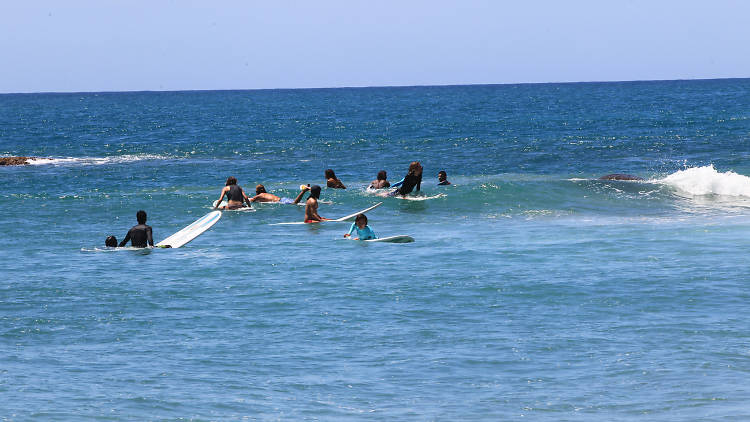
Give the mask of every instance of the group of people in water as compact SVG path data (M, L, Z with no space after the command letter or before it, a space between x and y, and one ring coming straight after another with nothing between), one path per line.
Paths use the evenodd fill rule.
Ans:
M235 177L230 176L221 191L219 198L215 203L214 209L233 210L251 206L252 202L270 202L290 204L298 204L308 191L309 196L305 203L304 223L317 223L322 221L331 220L318 215L318 203L322 188L318 185L301 185L299 194L293 199L278 196L267 192L262 184L256 185L255 196L249 197L239 185ZM379 171L376 179L371 182L368 189L382 191L379 195L388 197L399 196L405 196L414 191L420 191L421 187L423 168L417 160L409 164L408 173L399 181L391 185L387 178L386 170ZM142 247L153 246L152 228L146 224L146 211L140 210L137 214L138 224L130 229L123 241L118 244L114 236L108 236L105 243L107 247L124 246L130 240L133 247ZM357 239L361 240L376 239L375 234L367 224L367 217L363 214L358 214L345 237L349 237L356 230L358 235ZM335 189L346 189L345 185L338 179L332 169L325 170L326 186ZM439 171L438 176L438 186L450 185L445 171ZM226 198L226 203L221 202ZM390 188L394 189L385 191Z

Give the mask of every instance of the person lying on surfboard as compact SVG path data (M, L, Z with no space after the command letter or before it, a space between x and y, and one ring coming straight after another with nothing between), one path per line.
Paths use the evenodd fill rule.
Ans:
M327 187L332 188L342 189L346 189L346 186L337 178L336 177L334 171L331 169L326 169L325 172L325 176L327 180Z
M389 193L389 196L397 196L395 195L405 196L410 193L416 188L417 191L420 191L423 169L421 165L418 161L415 161L410 164L407 175L400 181L392 185L392 187L397 187L397 189Z
M226 182L226 186L222 189L220 197L216 203L215 208L231 210L229 209L236 209L244 207L246 202L248 207L251 207L251 203L249 197L245 194L243 190L237 183L237 179L231 175ZM223 206L219 206L226 195L227 199L227 205Z
M128 241L131 241L131 246L139 248L144 248L148 246L154 247L152 231L151 226L146 225L147 215L144 210L139 210L136 215L138 224L131 228L122 242L120 242L119 247L122 247L126 245Z
M371 189L380 189L387 188L391 186L387 179L387 172L384 170L380 170L382 171L378 172L376 180L372 181L369 187Z
M352 233L356 230L359 237L353 239L356 240L366 240L377 239L377 237L371 228L367 225L368 221L365 214L358 214L355 219L355 221L351 226L348 233L343 236L346 237L350 237Z
M280 197L267 192L265 188L261 183L256 186L256 196L250 198L250 202L267 202L274 203L293 204L298 204L305 190L304 189L294 200L284 197Z
M321 191L321 187L317 185L313 185L310 189L309 187L310 195L305 204L305 223L317 223L323 221L329 220L331 219L324 218L319 215L317 210L318 208L318 200L320 196ZM307 189L304 189L297 198L301 198L301 197Z

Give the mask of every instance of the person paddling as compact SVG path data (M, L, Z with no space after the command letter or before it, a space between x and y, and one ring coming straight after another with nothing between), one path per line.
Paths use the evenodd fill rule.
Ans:
M345 238L350 236L356 229L358 237L353 240L366 240L377 239L377 237L373 231L368 225L368 221L365 214L358 214L355 218L355 222L351 226L348 233L344 235Z

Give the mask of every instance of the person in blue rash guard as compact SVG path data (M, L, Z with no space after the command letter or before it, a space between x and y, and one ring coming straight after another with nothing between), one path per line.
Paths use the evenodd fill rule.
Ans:
M353 239L356 240L366 240L377 239L377 237L371 228L367 224L368 221L366 216L363 214L358 214L355 219L355 221L351 226L348 233L343 236L346 237L350 237L352 233L356 230L359 237Z
M416 188L417 191L420 191L423 169L421 165L418 161L410 163L408 174L400 181L390 186L393 187L397 187L397 189L389 193L389 196L394 196L398 195L405 196L410 193Z

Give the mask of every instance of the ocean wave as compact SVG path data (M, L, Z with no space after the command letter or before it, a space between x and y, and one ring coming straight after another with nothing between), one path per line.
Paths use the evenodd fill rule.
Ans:
M100 165L124 163L147 160L164 160L173 158L168 156L153 154L132 154L130 155L104 157L37 157L26 162L30 165Z
M722 172L718 172L713 165L689 168L675 172L661 179L654 180L655 183L661 183L672 187L684 193L696 196L707 195L720 195L736 197L746 197L750 198L750 177L738 174L732 171Z

